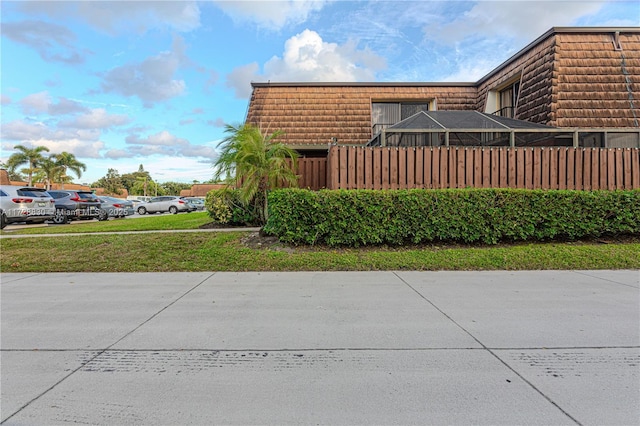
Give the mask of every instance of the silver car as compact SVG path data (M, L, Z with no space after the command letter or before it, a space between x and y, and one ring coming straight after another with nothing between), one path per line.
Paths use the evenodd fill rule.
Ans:
M45 189L26 186L0 185L0 229L2 229L8 224L17 222L34 223L43 223L54 218L56 212L54 199L48 193Z
M132 215L135 213L132 200L126 200L108 196L98 196L101 205L98 217L100 221L106 220L110 217L120 218Z
M187 201L177 196L159 196L151 199L147 202L139 204L136 210L138 214L143 215L146 213L159 213L168 212L172 214L176 214L179 212L188 212L195 211L197 208Z
M204 199L195 197L185 197L184 199L195 206L198 211L203 211L205 208L205 203Z

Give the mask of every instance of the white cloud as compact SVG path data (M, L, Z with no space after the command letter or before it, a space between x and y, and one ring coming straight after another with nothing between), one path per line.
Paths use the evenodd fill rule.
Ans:
M257 80L259 77L259 66L256 62L237 67L229 74L227 76L226 87L234 89L236 97L241 99L248 98L251 94L251 87L250 83Z
M3 94L1 95L0 96L0 104L3 105L8 105L12 103L12 99L8 96Z
M3 141L9 141L30 146L44 146L50 149L50 153L58 153L64 151L71 152L79 158L100 158L100 152L105 146L104 142L100 140L100 132L93 130L85 130L69 129L65 130L53 129L41 122L26 122L22 120L15 120L2 126L0 134Z
M122 149L112 149L105 152L104 157L108 159L118 160L118 159L135 157L134 156L134 154L129 151Z
M176 1L151 1L145 0L137 1L114 0L110 1L27 1L20 4L21 11L33 15L44 15L58 19L79 19L97 29L111 34L136 32L141 33L153 28L169 27L174 30L184 32L194 30L200 26L200 10L197 2L184 0Z
M103 109L93 109L86 114L59 123L59 127L70 127L78 129L107 129L118 126L124 125L130 122L130 118L128 116L119 114L109 114Z
M90 51L80 51L75 47L76 38L75 34L70 30L63 26L47 22L30 20L19 22L3 22L0 31L2 35L16 42L30 47L37 51L41 58L47 62L60 62L72 65L82 64L85 60L85 57Z
M51 140L49 139L40 139L32 142L34 146L45 146L49 148L51 153L69 152L74 154L78 158L100 158L101 156L100 152L104 149L105 145L103 141L97 141L89 142L85 140L79 139Z
M275 56L265 63L263 76L258 74L259 67L255 63L236 68L229 75L227 79L227 86L235 88L237 97L247 97L250 92L250 82L256 80L279 82L340 82L373 81L377 70L383 69L386 65L385 60L381 57L368 50L358 50L354 42L350 42L340 45L323 41L319 34L307 29L301 33L294 36L286 41L282 58Z
M188 157L213 159L217 155L215 149L207 145L195 145L186 139L178 137L167 131L162 131L145 137L141 137L137 134L131 134L124 139L127 145L126 150L131 156L145 156L158 155L174 157ZM111 156L119 156L124 157L125 153L118 151L107 154Z
M20 101L21 106L25 114L34 114L47 113L50 105L52 101L47 91L28 95Z
M319 11L331 1L324 0L290 0L268 1L239 1L215 0L214 2L227 14L233 19L238 22L254 22L258 27L274 30L278 30L288 25L294 25L304 23L312 13Z
M175 75L182 66L189 65L190 61L185 54L185 47L183 39L179 37L174 37L172 49L146 59L140 63L134 63L114 68L107 72L103 79L102 90L109 93L118 93L128 97L135 96L141 99L146 107L151 107L154 103L170 99L183 94L186 88L185 80L176 79Z
M93 110L89 113L66 122L62 122L58 125L37 121L14 120L1 126L0 131L0 137L3 141L35 146L46 146L54 153L65 151L73 153L79 158L100 158L101 152L105 148L105 144L101 139L103 129L128 123L128 116L108 115L102 110Z
M445 41L459 41L469 37L474 38L480 37L485 38L496 36L509 37L515 39L531 41L554 26L573 26L578 18L597 13L605 2L601 1L580 1L576 0L546 1L513 0L511 1L479 1L470 9L463 13L459 14L450 22L429 24L425 28L425 32L429 37Z
M33 93L20 100L20 104L24 113L27 114L38 114L63 115L89 111L89 109L85 107L78 102L63 97L59 98L58 103L54 103L48 92L44 91L44 92Z
M141 138L137 135L131 135L126 138L126 144L143 145L170 146L182 145L186 145L189 143L186 139L178 138L177 136L173 135L167 131L162 131L156 134L152 135L145 138Z

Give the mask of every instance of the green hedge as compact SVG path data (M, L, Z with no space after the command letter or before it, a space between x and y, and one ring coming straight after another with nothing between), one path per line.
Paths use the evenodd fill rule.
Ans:
M393 245L415 244L440 241L495 244L502 241L569 239L621 234L640 234L640 191L567 191L500 189L390 190L383 191L367 190L330 190L314 191L298 189L280 189L269 194L269 217L264 229L266 233L278 236L281 241L296 244L319 244L332 246Z
M221 188L223 189L212 190L207 193L205 200L205 207L213 222L238 226L255 226L260 224L260 206L255 198L253 201L247 204L242 203L239 190L230 188Z

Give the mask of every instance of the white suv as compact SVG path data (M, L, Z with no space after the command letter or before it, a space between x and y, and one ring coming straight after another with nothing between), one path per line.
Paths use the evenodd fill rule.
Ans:
M45 189L26 186L0 185L0 229L2 229L8 224L16 222L37 223L44 223L45 221L52 220L55 215L55 202Z

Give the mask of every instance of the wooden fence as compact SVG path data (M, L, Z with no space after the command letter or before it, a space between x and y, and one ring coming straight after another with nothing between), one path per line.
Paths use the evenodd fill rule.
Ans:
M460 188L471 187L500 188L504 187L534 189L575 189L580 190L640 188L640 148L574 148L570 147L504 148L423 147L409 148L385 147L357 147L331 146L327 159L299 159L300 187L314 189L395 189L418 188Z
M297 173L299 177L298 182L298 186L301 188L307 188L315 190L327 188L327 157L323 158L298 158L298 168Z

